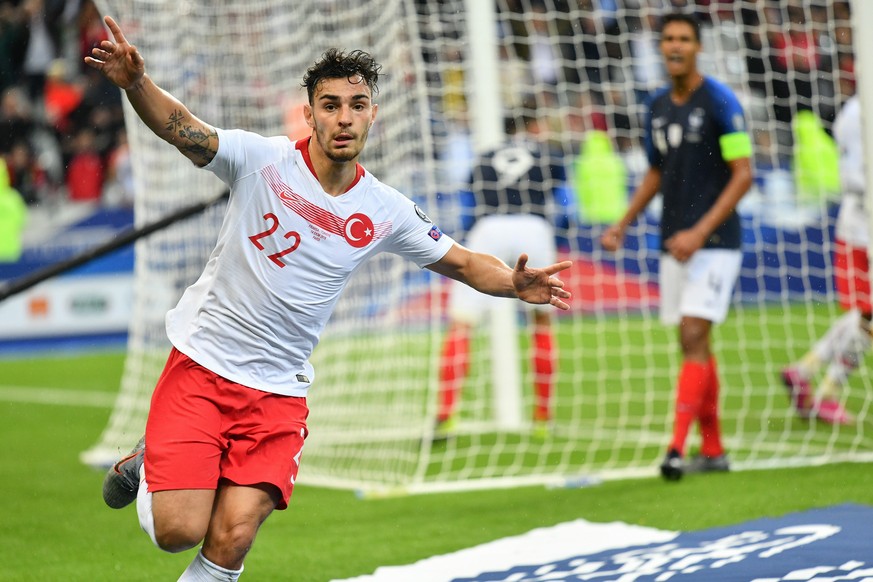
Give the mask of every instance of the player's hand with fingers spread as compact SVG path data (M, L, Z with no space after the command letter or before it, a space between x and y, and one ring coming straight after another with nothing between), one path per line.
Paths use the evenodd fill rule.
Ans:
M99 46L92 49L91 55L84 58L86 64L98 70L115 85L124 90L134 87L145 75L144 60L136 48L127 41L118 24L111 17L107 16L103 20L112 34L114 41L106 40L102 41Z
M538 304L550 304L559 309L568 310L570 306L563 300L570 298L571 294L563 288L565 283L553 275L572 266L572 261L564 261L541 269L527 268L528 257L526 254L521 254L512 274L512 282L519 299L529 303Z

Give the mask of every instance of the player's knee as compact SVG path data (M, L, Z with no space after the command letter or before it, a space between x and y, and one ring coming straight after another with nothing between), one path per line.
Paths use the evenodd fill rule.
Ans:
M178 553L198 546L205 536L206 531L206 527L179 521L174 521L155 528L155 541L159 548L170 553Z
M257 523L241 522L225 528L214 528L210 531L208 543L210 550L224 556L229 560L242 559L247 553L253 544L258 528Z
M710 325L705 321L694 318L683 318L679 330L681 348L685 357L697 356L703 354L708 354L709 350L709 341Z

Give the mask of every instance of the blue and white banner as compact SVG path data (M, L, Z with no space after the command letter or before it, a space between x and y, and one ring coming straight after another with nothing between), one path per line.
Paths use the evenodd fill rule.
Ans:
M341 582L557 582L654 582L729 581L770 582L793 581L819 582L858 581L873 582L873 507L847 504L774 518L764 518L737 525L694 532L671 532L619 523L599 524L578 520L481 545L443 556L432 557L410 565L378 568L374 574L349 579Z
M10 345L17 342L86 336L126 334L133 309L134 293L134 246L129 244L121 248L94 259L57 277L53 277L0 303L0 345ZM32 227L41 238L26 243L20 260L14 263L0 263L0 285L28 277L88 252L114 239L134 227L133 209L105 209L88 205L76 206L70 205L63 216L33 212L31 216Z

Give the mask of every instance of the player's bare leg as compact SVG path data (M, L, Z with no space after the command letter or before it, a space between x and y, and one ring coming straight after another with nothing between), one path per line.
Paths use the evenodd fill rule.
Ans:
M204 489L202 490L180 490L160 491L152 493L151 513L153 517L154 541L163 550L174 553L184 551L197 546L205 538L210 523L216 492L212 490Z
M246 555L252 546L260 526L280 502L280 491L272 485L262 484L251 486L240 486L225 482L219 487L207 533L203 544L202 553L208 560L225 568L241 569Z

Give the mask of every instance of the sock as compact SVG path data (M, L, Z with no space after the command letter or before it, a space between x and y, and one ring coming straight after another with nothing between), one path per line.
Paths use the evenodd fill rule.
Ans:
M178 579L178 582L234 582L239 579L244 567L242 567L238 570L224 568L213 563L204 557L201 549L190 564Z
M136 500L137 513L141 527L149 536L155 546L160 547L156 540L154 521L154 517L152 511L152 493L148 491L148 485L145 476L145 464L140 469L140 482Z
M551 420L551 403L554 383L555 363L556 358L554 336L550 327L542 326L534 330L533 343L533 362L535 398L534 420L541 421Z
M673 437L670 448L676 450L684 456L685 443L691 423L699 417L701 406L705 392L710 382L710 367L708 363L685 361L682 366L678 381L674 417Z
M716 361L714 356L709 359L710 378L702 402L699 415L699 425L702 442L700 451L703 456L714 457L724 454L724 450L721 441L720 425L718 409L719 389L719 381Z
M848 311L835 321L824 335L813 346L796 365L799 372L807 378L816 374L823 363L832 361L845 347L847 341L860 326L860 312L855 309Z
M438 415L438 420L442 421L447 419L454 414L461 386L467 374L469 366L469 335L467 329L460 327L453 327L449 331L443 345L440 367L440 401Z
M825 376L819 388L819 397L823 399L834 399L838 398L843 385L847 383L849 375L859 366L871 345L871 339L866 327L859 324L841 345L842 349L831 361L826 371Z

